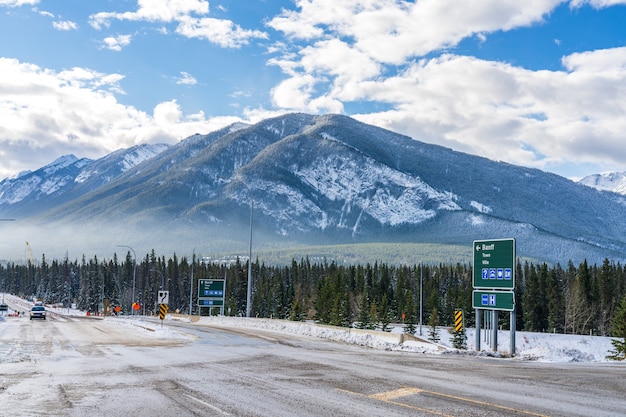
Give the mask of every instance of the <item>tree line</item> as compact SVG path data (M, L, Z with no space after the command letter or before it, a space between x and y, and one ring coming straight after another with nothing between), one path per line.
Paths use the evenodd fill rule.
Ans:
M364 265L344 265L331 261L315 261L304 258L289 265L266 265L257 259L252 266L252 316L296 320L314 320L320 323L341 326L387 329L390 323L405 323L410 332L422 317L422 323L432 323L435 317L438 325L452 326L456 308L465 311L465 327L473 327L475 318L472 307L472 269L470 265L392 265L376 262ZM195 257L158 256L152 251L136 261L129 252L121 259L114 255L112 259L85 258L72 261L66 259L48 261L44 255L39 263L0 265L0 290L27 298L36 298L50 304L68 307L74 304L78 309L95 314L101 313L106 305L121 306L121 314L131 314L132 299L139 305L141 314L158 314L157 294L159 290L169 290L169 311L198 314L198 279L225 279L225 315L240 316L246 315L247 279L247 260L237 259L232 262L206 262ZM516 326L517 330L614 336L615 318L619 311L620 302L626 295L626 272L621 264L605 259L602 265L589 265L586 261L576 266L570 261L566 267L517 261L515 297L516 307ZM500 311L500 323L508 329L510 315ZM202 314L215 314L207 309L201 309Z

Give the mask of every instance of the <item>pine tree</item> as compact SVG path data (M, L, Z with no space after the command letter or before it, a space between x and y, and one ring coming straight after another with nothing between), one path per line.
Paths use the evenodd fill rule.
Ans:
M302 297L302 292L301 285L299 282L296 287L292 304L290 312L290 316L289 319L293 321L305 321L306 316L304 311Z
M357 320L358 324L355 326L360 329L366 329L370 327L370 310L368 304L367 295L364 291L361 296L358 315Z
M452 332L452 336L451 340L453 347L457 349L466 350L467 348L467 336L465 332L464 328L458 331L455 328Z
M371 330L376 330L378 327L378 314L377 305L375 301L372 301L371 305L370 306L370 322L367 328Z
M616 339L612 340L612 343L615 349L609 352L608 359L619 360L626 360L626 295L621 300L621 301L612 321L612 332L614 337L622 338L622 340Z
M414 300L413 292L410 290L406 290L405 297L405 302L404 306L405 310L404 317L405 319L404 332L409 334L414 335L416 331L416 321L414 303L413 298Z
M392 331L389 327L391 320L389 312L389 305L388 298L385 293L382 298L380 311L378 317L381 324L381 330L385 332Z
M440 341L440 339L437 326L439 325L439 317L437 308L434 308L429 319L429 334L428 339L436 343Z

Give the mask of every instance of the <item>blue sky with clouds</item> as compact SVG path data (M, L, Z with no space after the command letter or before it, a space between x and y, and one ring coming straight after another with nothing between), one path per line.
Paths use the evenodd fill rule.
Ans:
M469 0L461 3L455 0L138 0L0 0L0 179L40 167L67 153L95 159L119 148L147 142L174 143L194 133L206 133L236 121L253 122L288 112L340 113L428 142L496 160L538 168L572 178L608 171L626 171L626 0Z

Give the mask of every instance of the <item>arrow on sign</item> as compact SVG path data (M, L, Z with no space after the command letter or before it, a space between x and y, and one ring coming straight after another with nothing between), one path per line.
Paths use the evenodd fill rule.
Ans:
M161 304L168 304L169 298L169 292L167 291L159 291L158 294L158 303Z

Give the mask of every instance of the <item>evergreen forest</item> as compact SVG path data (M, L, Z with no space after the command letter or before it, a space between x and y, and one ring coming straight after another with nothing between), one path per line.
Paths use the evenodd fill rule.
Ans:
M413 333L422 313L422 323L452 327L456 308L464 311L465 327L473 327L475 318L472 302L472 270L470 265L392 265L376 262L364 265L342 265L325 261L312 262L306 257L287 265L266 265L257 259L252 266L252 295L251 316L295 320L312 320L324 324L386 330L390 323L403 323L408 331ZM169 311L189 314L217 314L216 309L198 308L198 279L225 279L225 296L224 315L246 316L248 269L247 260L236 259L231 262L206 262L195 257L158 256L153 252L136 261L129 251L122 260L115 255L111 259L101 260L96 257L72 261L66 259L49 261L43 256L40 262L21 265L10 263L0 266L0 290L29 299L43 300L46 304L61 307L75 307L90 314L110 314L109 306L119 306L119 314L133 314L131 305L133 298L138 306L137 314L158 315L157 292L164 289L169 292ZM621 264L605 259L602 265L588 265L586 261L578 265L569 262L567 266L516 262L516 301L516 330L611 336L621 300L626 296L626 272ZM510 314L500 311L499 321L503 328L509 328Z

